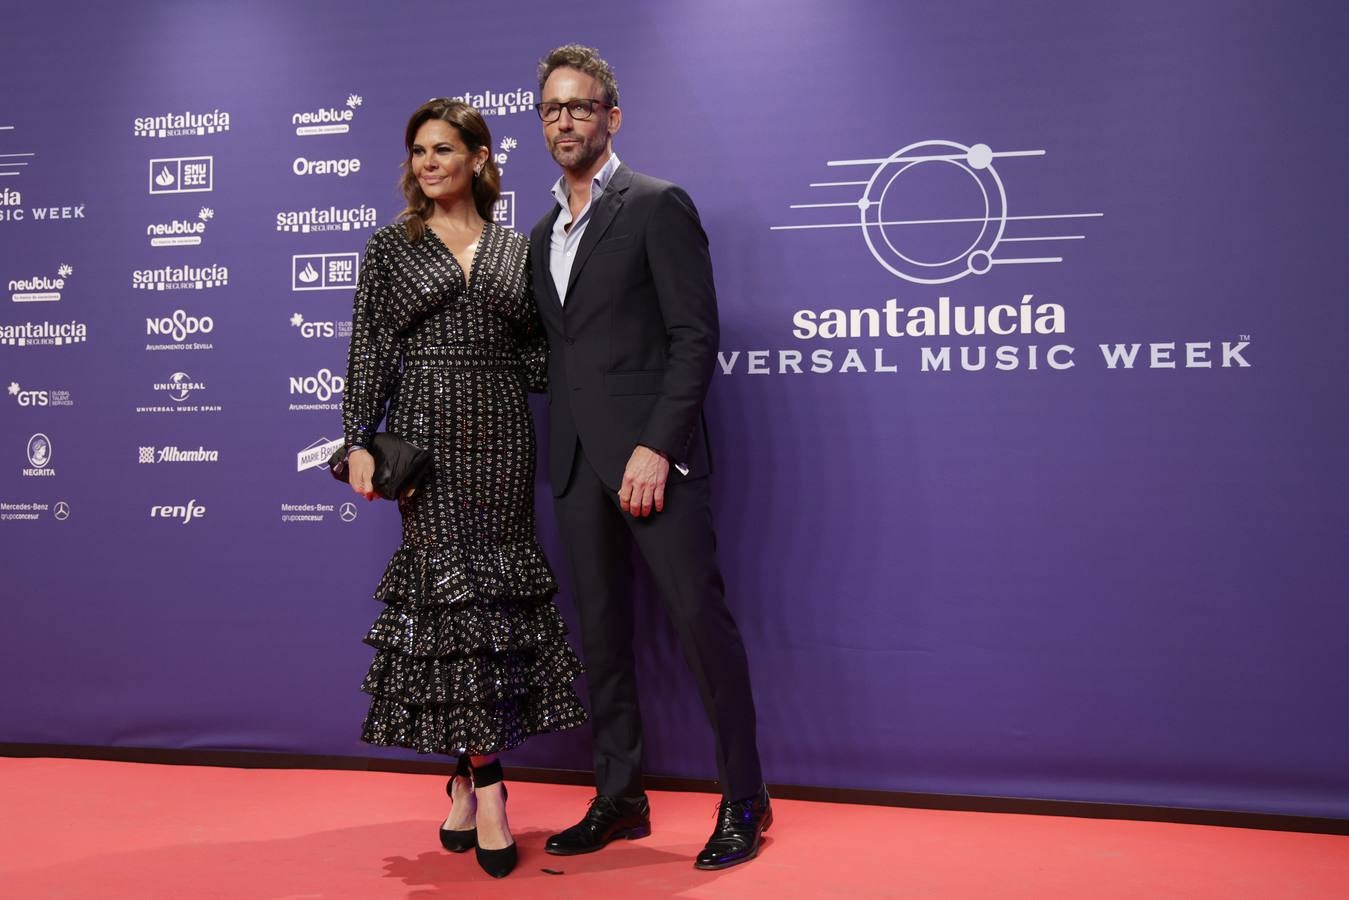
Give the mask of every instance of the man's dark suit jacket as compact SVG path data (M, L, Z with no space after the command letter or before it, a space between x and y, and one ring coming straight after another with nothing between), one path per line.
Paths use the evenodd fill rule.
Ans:
M560 210L556 205L531 231L531 272L536 298L549 339L550 473L555 495L566 490L578 438L591 465L609 488L618 491L629 456L638 444L666 453L671 463L670 484L707 475L711 467L702 406L714 371L719 335L717 308L708 242L691 199L681 188L620 165L595 203L572 265L564 304L559 298L550 271L550 234ZM688 467L687 476L676 471L675 463Z

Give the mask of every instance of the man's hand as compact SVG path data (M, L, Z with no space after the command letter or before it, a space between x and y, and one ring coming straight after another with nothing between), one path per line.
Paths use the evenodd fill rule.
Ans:
M664 454L639 444L634 450L626 466L619 494L619 503L622 510L636 517L643 517L663 510L664 494L670 466Z
M355 492L363 496L369 501L375 499L377 495L373 487L373 478L375 463L372 455L366 450L362 448L355 448L350 451L347 459L349 484Z

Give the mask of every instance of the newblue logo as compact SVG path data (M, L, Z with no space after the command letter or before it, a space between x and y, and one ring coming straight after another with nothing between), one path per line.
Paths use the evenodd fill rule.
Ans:
M186 136L201 136L230 131L230 113L217 109L207 112L193 112L173 113L135 118L133 122L133 132L136 136L159 138Z
M356 287L359 272L359 252L308 254L292 255L292 291L345 290Z
M213 157L209 156L153 159L149 161L149 192L152 195L203 192L213 191Z
M195 219L180 219L169 222L149 225L146 229L146 234L150 239L150 246L157 247L196 246L201 244L209 221L214 218L214 210L208 207L201 207Z
M56 277L36 276L26 279L11 280L8 284L12 302L55 302L61 300L61 292L66 286L66 280L73 272L73 268L67 264L60 264Z
M316 110L294 113L291 121L297 136L316 136L347 133L354 118L356 109L362 105L363 100L359 95L351 94L346 101L345 108L321 108Z

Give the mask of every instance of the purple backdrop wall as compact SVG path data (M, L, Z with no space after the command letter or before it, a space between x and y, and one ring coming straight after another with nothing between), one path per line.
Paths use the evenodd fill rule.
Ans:
M625 162L688 187L710 232L722 305L724 348L708 411L719 464L715 482L730 597L750 647L769 780L788 783L1349 816L1347 488L1342 258L1346 241L1341 5L1242 3L590 3L581 15L550 4L337 3L21 6L8 10L0 76L0 385L0 545L5 570L0 741L371 754L357 739L372 587L398 537L394 507L363 504L344 522L345 495L302 452L341 435L337 411L354 272L348 266L373 227L396 214L401 123L428 95L469 95L488 106L511 197L501 216L523 230L545 211L554 172L531 110L534 61L556 42L595 43L617 67L626 117L617 146ZM644 599L644 695L651 771L711 777L710 736L670 638ZM587 734L537 739L513 756L516 763L588 768ZM560 560L543 489L544 545Z

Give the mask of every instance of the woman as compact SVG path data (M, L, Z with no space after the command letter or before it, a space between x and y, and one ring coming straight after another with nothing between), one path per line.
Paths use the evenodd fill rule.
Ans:
M362 687L372 698L361 738L369 743L457 756L458 768L446 788L454 804L440 832L443 846L458 853L476 846L477 861L492 875L503 878L516 864L497 755L532 735L581 725L587 716L570 684L581 670L552 599L557 584L535 538L533 496L535 445L526 389L545 389L546 341L528 283L526 238L489 221L500 183L488 129L478 112L462 101L439 98L416 109L404 133L408 156L401 185L408 204L398 223L378 230L367 244L356 293L343 413L350 486L373 500L374 459L367 449L387 408L387 430L434 453L433 473L412 495L399 500L404 535L374 595L388 605L365 637L378 650Z

